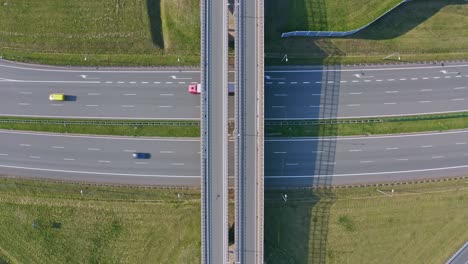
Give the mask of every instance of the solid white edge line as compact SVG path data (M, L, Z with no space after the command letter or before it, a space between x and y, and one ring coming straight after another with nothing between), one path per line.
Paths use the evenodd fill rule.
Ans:
M321 72L346 72L367 71L388 71L399 70L432 69L450 68L463 67L468 67L468 64L462 64L460 65L456 65L434 66L424 66L408 67L404 67L382 68L371 68L349 69L340 69L336 70L332 69L328 70L329 69L321 70L268 70L264 72L267 73L300 73Z
M123 137L113 137L94 135L76 135L47 133L41 132L36 133L32 132L18 131L4 130L0 130L0 134L18 134L23 135L42 136L57 137L80 138L104 139L119 140L153 141L170 141L193 142L198 142L201 140L198 138L194 139L186 138L161 138L163 137L157 138L145 138Z
M296 141L300 142L305 141L324 141L337 140L337 141L350 140L374 139L399 138L411 137L428 136L449 135L452 134L461 134L468 133L468 130L462 130L458 131L436 132L429 133L405 134L394 135L372 136L350 137L314 137L290 139L280 139L282 138L275 139L269 138L264 141L281 142L289 142Z
M19 169L29 170L48 171L55 172L68 173L87 174L104 175L125 176L151 177L166 178L200 178L200 176L189 176L173 175L175 176L167 175L161 175L139 174L131 174L121 173L103 172L81 171L66 170L52 169L38 168L26 167L16 166L4 165L0 165L0 167L6 168Z
M195 120L200 120L200 118L165 118L145 117L136 117L138 118L132 117L103 117L83 116L59 116L39 115L28 115L8 114L0 114L0 116L7 116L28 117L33 117L54 118L66 118L87 119L100 119L98 120L109 119L113 120L117 119L132 120L186 120L190 121Z
M433 171L448 170L455 169L468 168L468 165L460 165L462 166L443 167L439 168L421 169L416 170L394 171L380 172L360 173L344 174L322 175L303 175L281 176L264 176L264 178L275 179L299 178L304 178L325 177L339 177L360 176L370 175L383 174L394 174L405 173L424 172Z

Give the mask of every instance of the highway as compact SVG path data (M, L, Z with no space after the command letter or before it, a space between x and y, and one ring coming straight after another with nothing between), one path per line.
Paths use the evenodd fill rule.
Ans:
M236 90L236 145L235 154L236 158L235 173L235 258L235 263L264 263L264 242L263 233L264 219L263 208L264 199L263 195L264 177L264 134L263 130L264 118L264 45L263 41L264 11L263 0L248 1L244 0L238 0L235 7L236 25Z
M412 180L466 175L468 170L468 130L459 130L455 131L396 135L330 138L266 139L265 146L265 186L291 186L316 186L318 182L323 185L339 185ZM321 165L329 165L325 167Z
M345 67L340 67L340 74L332 75L326 74L327 68L315 67L299 68L283 67L280 69L272 68L265 70L265 113L267 119L302 119L336 117L342 118L468 111L468 64L445 64L445 66L426 64L428 65ZM0 66L0 115L60 117L149 119L200 119L200 96L189 94L186 89L190 82L200 82L200 74L199 70L155 69L144 68L140 69L103 68L99 70L87 68L67 68L40 66L10 62L2 60ZM72 96L73 101L63 102L48 102L48 95L54 92L61 92ZM229 116L234 117L234 96L229 96ZM332 89L338 92L337 98L331 101L326 97L326 92ZM229 80L234 82L234 72L229 72ZM324 104L335 111L323 111ZM329 76L337 76L335 80Z
M341 67L336 71L340 74L331 74L327 68L295 68L269 69L265 71L265 107L266 119L302 119L325 118L344 118L389 116L464 111L468 111L468 64L457 64L435 65L427 64L425 65L377 66L357 67ZM327 94L330 90L337 91L337 97L330 101ZM324 111L324 106L334 111Z
M144 138L67 135L48 133L36 133L16 131L0 130L0 140L2 144L0 151L0 169L2 175L10 175L32 177L41 177L65 180L110 183L200 186L200 140L183 138ZM134 160L131 155L134 151L151 153L152 157L146 160ZM229 175L232 180L234 173L233 163L229 168ZM232 151L235 144L230 141L229 147ZM233 160L233 151L229 155Z
M118 69L108 68L100 70L38 66L16 63L0 60L0 115L7 116L64 117L89 118L123 119L200 119L200 96L188 93L187 88L190 83L200 82L200 71L188 70L180 71L173 69L160 70L147 68L143 69ZM69 100L64 102L51 102L47 99L50 93L63 93L69 96ZM234 97L230 95L230 113L233 117ZM233 81L234 75L231 71L230 77Z
M201 246L201 263L208 264L228 263L229 259L228 250L228 231L229 227L228 218L228 41L227 0L202 0L201 5L201 82L202 86L201 99L201 201L201 231L202 235Z

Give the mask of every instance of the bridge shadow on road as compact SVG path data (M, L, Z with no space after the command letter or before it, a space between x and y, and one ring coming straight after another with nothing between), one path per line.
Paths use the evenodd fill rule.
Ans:
M329 188L332 183L332 176L335 172L336 142L337 130L336 126L323 126L318 128L313 133L320 137L327 136L327 140L319 139L306 142L302 141L266 142L265 147L265 214L265 263L326 263L329 219L330 209L336 199L333 191ZM339 56L342 52L326 39L322 39L321 46L314 46L332 66L321 66L321 71L305 73L288 73L288 78L284 83L290 89L299 89L301 94L296 98L283 97L283 100L292 100L286 105L296 105L311 106L303 109L296 109L295 113L304 114L308 118L332 119L338 117L341 73ZM314 0L309 2L313 8L324 11L310 21L303 22L326 26L326 15L325 0ZM273 96L265 96L265 114L272 110L273 105L282 103L273 101L278 99ZM271 2L266 2L266 29L271 18L268 12L276 8ZM279 82L275 82L271 86L265 85L265 94L276 92L274 85ZM282 117L291 118L294 114L287 110ZM283 43L285 51L289 48L290 41L286 39ZM277 154L280 147L287 150L287 154ZM268 176L284 176L281 178L268 178ZM290 81L298 81L293 85L289 85ZM266 131L265 137L268 137L268 128ZM286 176L303 176L302 178ZM308 84L300 84L306 80ZM305 6L299 9L306 10ZM316 45L312 42L308 45Z

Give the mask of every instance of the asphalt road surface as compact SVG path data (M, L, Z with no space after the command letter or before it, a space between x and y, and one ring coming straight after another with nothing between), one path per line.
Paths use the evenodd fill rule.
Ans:
M267 139L265 143L265 186L325 186L341 184L350 184L422 179L449 176L457 176L466 175L468 170L468 130L400 135L359 137L292 139Z
M138 69L112 69L98 70L61 68L20 64L0 60L0 115L7 116L69 117L89 118L152 119L200 119L200 96L188 93L187 89L189 84L199 82L200 78L200 71L193 71ZM61 102L50 102L47 97L52 93L64 93L67 97L67 101ZM234 97L230 96L230 116L233 116ZM233 81L233 72L230 77Z
M461 64L431 65L425 65L366 67L326 67L306 69L302 68L270 69L265 72L265 119L300 119L323 118L342 118L388 116L464 111L468 111L468 64Z
M463 111L468 111L468 64L429 65L423 65L367 67L336 67L294 68L270 69L265 72L265 119L349 118L354 117L385 116ZM200 74L198 70L184 70L126 69L115 69L109 68L98 70L39 66L0 61L0 115L101 118L157 119L200 119L200 105L199 96L187 93L187 85L192 82L199 82ZM70 102L48 102L48 95L55 92L70 95ZM234 99L231 95L229 102L230 117L233 117ZM235 80L231 71L230 81Z
M453 132L383 136L357 137L317 139L267 139L265 143L265 186L306 186L391 181L466 175L468 168L468 129ZM0 138L2 145L0 152L0 168L3 175L12 175L34 177L42 177L80 181L89 181L140 184L182 185L199 185L200 177L199 157L200 143L198 139L131 138L119 137L80 136L12 131L0 131ZM149 152L153 156L148 160L135 160L130 156L134 151ZM230 144L230 161L233 157L233 144ZM233 166L229 168L232 181Z
M137 138L68 135L0 130L0 142L2 142L0 152L0 170L2 175L9 175L33 177L41 177L79 181L106 182L136 184L179 185L200 186L200 143L199 139ZM132 159L132 152L148 152L153 156L149 159ZM229 174L233 176L233 170L231 165ZM231 150L234 144L230 144Z

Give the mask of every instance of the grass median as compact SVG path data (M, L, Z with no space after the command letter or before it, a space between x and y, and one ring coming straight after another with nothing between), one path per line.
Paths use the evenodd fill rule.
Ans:
M436 115L406 116L408 117L370 119L376 121L380 120L383 122L371 122L365 123L366 119L360 119L340 120L343 122L349 122L351 123L329 124L292 125L269 125L265 126L265 135L272 137L306 137L329 136L347 136L360 135L383 134L391 134L436 131L442 131L468 128L468 113L453 113L455 114Z
M36 131L62 133L88 134L105 135L130 136L147 136L170 137L200 137L200 129L199 125L180 125L186 123L195 123L192 121L172 121L175 123L171 125L171 121L160 121L166 123L162 125L140 125L136 124L132 125L124 125L116 124L116 122L139 122L134 120L88 120L66 119L45 119L37 118L33 119L29 118L4 117L0 117L0 129L22 130L29 131ZM108 124L54 124L44 123L48 121L57 122L84 121L95 122L105 122ZM22 121L37 121L41 123L23 123L19 122L13 123L6 123L1 121L10 120L12 119ZM154 121L142 120L141 122L158 122Z
M379 187L319 190L286 190L278 191L266 190L265 195L265 258L267 263L347 263L351 264L370 263L425 263L443 263L464 244L468 235L468 229L465 228L468 215L466 208L468 201L468 185L465 179L443 182ZM282 195L287 194L287 203L282 199Z
M310 38L302 37L281 39L281 33L290 31L311 30L349 30L363 26L400 1L396 0L377 1L357 0L346 1L334 0L309 0L297 2L274 0L266 3L265 34L265 63L272 65L330 64L385 63L468 59L468 50L466 46L468 39L468 4L463 0L417 0L408 2L402 5L357 34L342 38ZM382 58L395 54L386 60ZM286 53L288 60L283 60Z
M26 180L0 179L0 263L138 263L198 263L200 259L201 230L200 221L200 190L103 187L30 181Z

